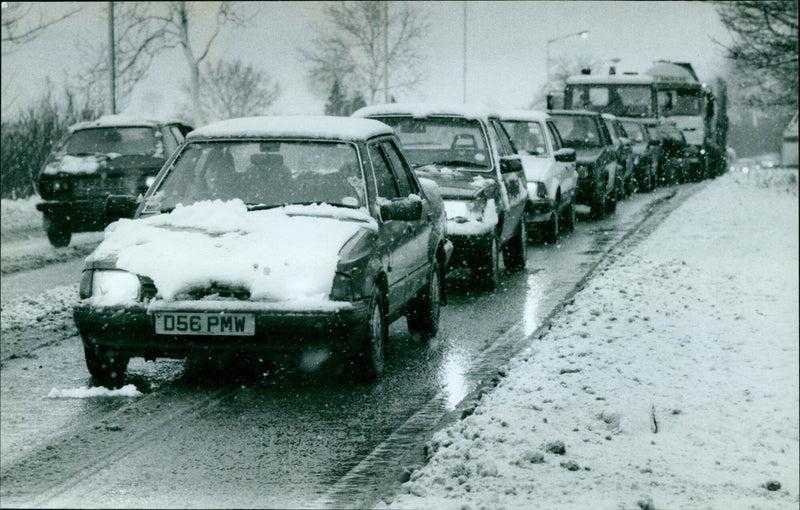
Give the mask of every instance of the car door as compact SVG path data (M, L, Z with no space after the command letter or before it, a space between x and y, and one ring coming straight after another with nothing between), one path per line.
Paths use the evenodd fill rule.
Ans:
M499 181L505 195L504 200L507 200L507 211L504 218L501 239L504 242L514 236L518 223L522 216L527 196L526 181L523 172L500 173L500 161L498 161L496 170ZM516 151L504 127L496 119L490 119L490 138L494 138L499 157L516 156Z
M407 222L411 236L408 249L403 252L399 263L409 275L406 299L413 297L426 283L429 263L429 241L432 234L431 215L431 204L413 176L413 170L405 159L395 140L390 139L381 143L397 182L401 198L408 198L415 194L422 202L422 215L418 221Z
M397 220L385 220L379 215L378 221L379 227L379 236L386 260L385 264L388 284L388 294L389 316L395 316L405 303L411 264L409 260L414 240L413 225L408 222ZM398 200L402 198L397 180L392 169L390 161L382 145L385 139L370 141L367 145L367 153L372 167L377 194L377 201L378 206L387 201Z
M576 162L562 162L556 161L555 165L557 169L558 179L561 184L562 199L568 203L575 191L577 184ZM552 142L552 147L553 153L565 147L564 146L557 128L552 121L548 120L545 122L548 134Z

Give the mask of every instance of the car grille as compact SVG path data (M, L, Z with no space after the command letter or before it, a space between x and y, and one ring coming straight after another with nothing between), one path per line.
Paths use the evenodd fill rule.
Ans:
M249 290L242 287L233 287L225 285L219 285L213 284L210 287L198 288L177 295L176 298L180 300L201 300L207 297L212 296L223 299L249 300L251 294ZM143 301L154 299L158 292L154 283L150 278L141 276L140 275L141 295Z
M121 177L89 178L77 179L74 185L73 195L79 198L84 197L90 197L107 194L138 194L138 176L123 176Z

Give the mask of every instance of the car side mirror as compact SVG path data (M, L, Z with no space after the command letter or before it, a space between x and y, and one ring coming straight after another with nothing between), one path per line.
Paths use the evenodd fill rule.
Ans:
M109 195L106 200L105 207L106 216L113 218L132 218L139 204L138 203L137 198L131 195Z
M421 219L422 215L422 201L418 199L402 198L383 203L380 207L380 213L383 221L390 221L394 220L405 221L417 221Z
M500 162L500 172L503 174L519 172L523 172L523 166L521 160L517 157L509 157L501 157Z
M576 153L574 149L570 148L561 148L554 153L555 160L559 162L563 162L568 163L576 161Z

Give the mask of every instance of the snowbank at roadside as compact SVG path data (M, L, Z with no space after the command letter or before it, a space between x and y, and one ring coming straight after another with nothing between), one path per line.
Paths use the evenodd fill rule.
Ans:
M712 182L676 210L647 240L598 274L555 319L551 330L511 362L507 375L470 416L436 433L428 447L429 463L413 472L390 508L794 508L798 507L798 397L798 207L796 173L794 184L769 178L728 174Z
M41 201L41 197L34 195L26 199L16 199L18 200L4 199L0 200L0 232L4 233L15 231L40 229L42 222L42 214L35 209L35 205Z

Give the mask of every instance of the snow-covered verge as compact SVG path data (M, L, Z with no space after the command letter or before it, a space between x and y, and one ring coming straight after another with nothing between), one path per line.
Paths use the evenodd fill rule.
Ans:
M47 338L48 334L56 330L66 330L75 333L75 328L72 318L72 309L78 300L78 289L77 284L54 288L43 293L14 299L0 305L0 333L3 337L1 359L6 359L23 355L33 347L23 334L22 340L14 333L28 328L35 327L40 337Z
M9 235L22 231L38 230L42 228L42 213L35 209L35 205L41 201L41 197L34 195L26 199L4 199L0 200L0 234L4 239Z
M798 397L798 198L781 184L771 187L756 186L732 173L711 182L676 210L646 240L595 276L555 318L551 328L511 363L499 386L484 396L473 414L437 432L428 446L429 463L413 472L390 508L798 508L798 494Z

